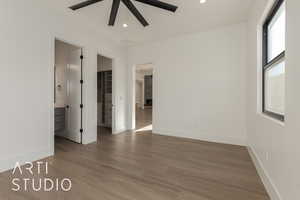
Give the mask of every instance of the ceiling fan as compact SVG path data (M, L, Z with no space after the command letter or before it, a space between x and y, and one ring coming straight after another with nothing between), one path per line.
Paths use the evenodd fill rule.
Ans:
M144 27L148 26L149 24L132 2L132 0L116 0L112 0L112 6L108 25L112 27L115 23L116 18L120 4L121 1L125 4L125 5L132 13L137 19ZM158 0L134 0L136 1L159 8L169 11L174 12L176 11L178 7L167 3L162 2ZM87 0L83 2L70 7L68 7L74 11L102 1L104 0Z

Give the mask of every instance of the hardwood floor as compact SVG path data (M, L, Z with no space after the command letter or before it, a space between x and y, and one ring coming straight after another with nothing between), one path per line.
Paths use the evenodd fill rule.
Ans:
M43 160L49 162L49 175L37 175L36 168L34 178L49 177L53 179L58 178L70 178L72 182L72 190L68 192L39 192L27 191L15 192L11 191L12 185L12 178L19 177L33 177L27 173L21 176L11 175L11 171L0 174L0 200L7 200L59 200L63 199L70 200L269 200L269 199L245 147L220 144L156 135L149 132L143 132L133 133L128 132L118 135L102 134L98 143L83 146L61 139L56 139L56 156Z
M136 130L139 130L144 128L145 127L152 125L152 108L147 108L143 109L136 107Z

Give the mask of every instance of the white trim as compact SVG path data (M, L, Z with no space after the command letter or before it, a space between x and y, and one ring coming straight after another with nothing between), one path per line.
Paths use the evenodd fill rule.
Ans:
M247 148L250 155L255 166L262 181L271 199L272 200L282 200L282 198L275 185L272 181L269 175L263 165L257 154L254 149L249 146Z
M238 139L229 137L217 137L206 134L198 134L194 132L182 131L164 130L159 129L155 129L155 127L153 127L153 134L160 135L176 137L183 138L198 140L203 141L218 143L227 144L233 145L246 146L246 141L242 139Z
M266 119L271 121L283 127L285 127L285 123L279 120L269 116L261 112L262 113L258 113L259 116Z
M0 173L14 168L14 167L17 161L18 162L22 165L26 163L24 162L32 162L49 157L54 155L54 153L51 149L43 149L39 151L28 153L25 154L12 157L6 159L0 160Z

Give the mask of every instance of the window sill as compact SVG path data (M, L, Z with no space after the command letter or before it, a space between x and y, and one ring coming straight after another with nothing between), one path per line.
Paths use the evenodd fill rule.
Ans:
M283 127L285 126L285 121L280 120L273 117L266 113L262 112L261 112L259 113L258 113L261 117L271 121Z

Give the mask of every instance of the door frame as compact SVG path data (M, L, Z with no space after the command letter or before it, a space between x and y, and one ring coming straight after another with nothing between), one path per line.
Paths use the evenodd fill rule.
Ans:
M116 113L117 109L116 94L116 83L117 79L115 78L116 76L116 58L113 56L107 53L104 53L98 50L97 55L106 57L112 60L112 106L112 134L117 134L116 123ZM98 65L98 60L97 62L97 67ZM99 71L95 72L98 73L98 72ZM97 91L96 91L97 93L99 92ZM97 105L98 107L98 104Z
M49 70L50 78L49 77L50 85L50 92L49 104L50 124L50 138L49 142L50 148L50 153L54 155L55 153L55 130L54 125L55 127L55 122L54 118L55 116L54 109L55 111L54 95L55 85L54 87L55 82L54 77L55 55L55 41L60 41L77 47L81 49L82 49L83 54L85 58L86 57L84 53L86 48L82 45L78 43L75 41L70 40L66 40L60 37L54 36L52 38L51 36L50 49L50 62L49 60L50 66ZM86 109L83 109L82 118L82 123L83 129L85 129L87 122L86 113ZM86 90L86 86L87 85L83 84L82 93L82 100L84 105L85 103L87 98L85 90ZM82 71L82 75L84 81L86 78L86 74L84 68L87 59L83 59L82 64L83 69ZM83 143L84 139L84 132L83 132L81 140ZM86 105L83 106L86 107Z

